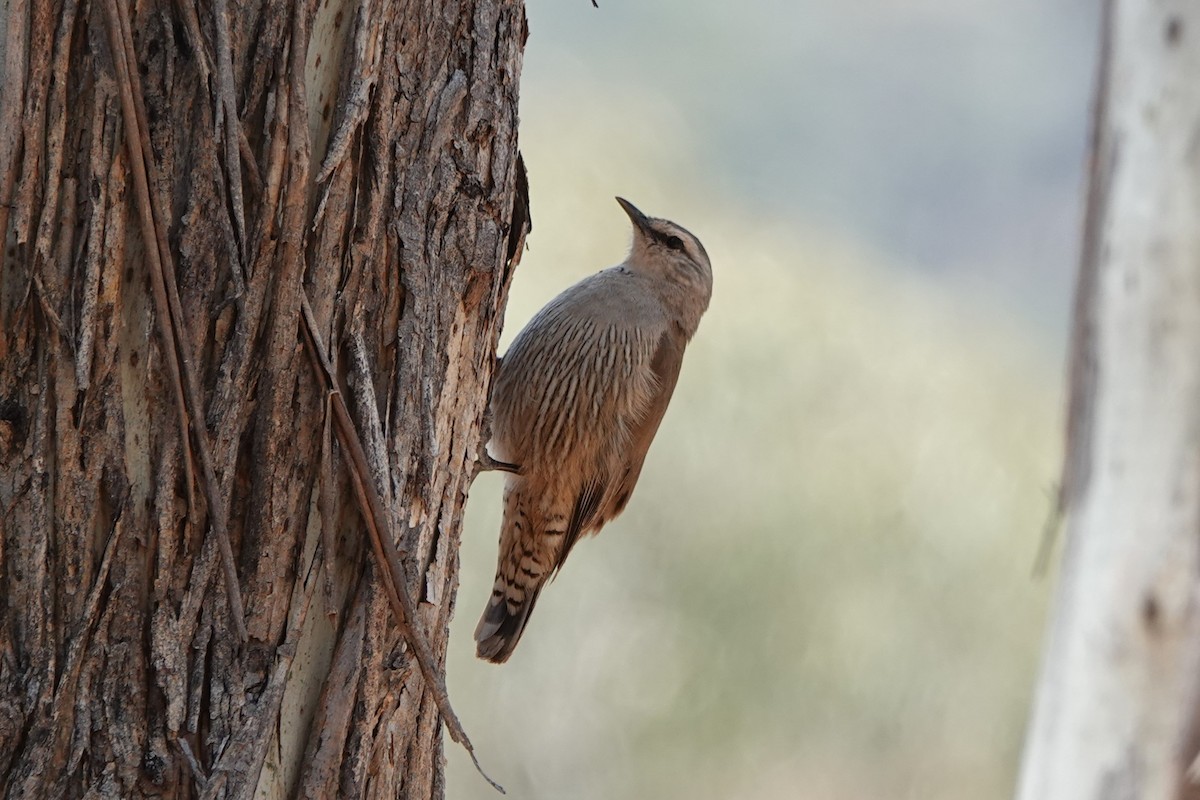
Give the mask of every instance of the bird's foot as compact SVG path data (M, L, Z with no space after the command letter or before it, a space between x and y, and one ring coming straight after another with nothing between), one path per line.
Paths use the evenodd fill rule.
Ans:
M485 449L476 459L473 470L475 475L481 472L488 471L500 471L515 474L521 474L521 466L519 465L494 459Z

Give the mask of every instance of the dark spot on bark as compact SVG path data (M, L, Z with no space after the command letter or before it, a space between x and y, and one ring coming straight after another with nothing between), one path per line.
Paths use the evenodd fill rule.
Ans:
M330 117L331 113L331 106L329 102L326 102L323 107L322 112L322 116L323 120L328 121Z
M28 434L29 426L29 416L27 411L17 400L10 398L0 398L0 423L6 424L11 430L8 444L14 449L20 448L24 443Z
M479 180L473 176L462 181L459 188L461 195L474 199L481 198L484 194L484 188Z
M99 182L96 178L92 180L91 187L92 200L99 200L100 196L101 187Z
M144 755L143 760L143 771L152 784L161 786L164 782L165 772L165 763L162 757L157 753L148 750Z
M147 56L152 59L157 56L160 50L160 47L157 39L152 39L147 46Z
M140 356L137 350L131 350L130 357L129 361L131 366L136 367L138 366L140 360Z
M192 55L189 43L182 22L177 16L172 19L172 34L176 51L185 59L190 60Z
M335 29L340 29L343 19L344 14L342 10L340 10L335 14L334 25Z
M72 407L72 421L73 425L76 429L80 428L86 395L86 391L76 391L76 400Z
M102 470L102 476L101 485L104 499L110 511L109 528L114 528L124 509L130 494L130 484L122 469L116 467L111 463L106 463Z
M393 671L399 670L405 667L406 664L405 653L407 649L407 642L402 638L388 660L387 669Z
M128 283L132 282L133 276L133 271L132 266L127 266L124 272L124 282Z
M314 67L315 67L319 68L322 62L322 55L318 54L314 63Z
M1183 29L1183 24L1181 19L1176 16L1172 16L1167 22L1165 29L1165 39L1168 45L1173 47L1178 45L1182 37Z
M1154 594L1148 593L1143 598L1141 613L1145 627L1151 630L1157 629L1160 617L1160 610L1158 600Z

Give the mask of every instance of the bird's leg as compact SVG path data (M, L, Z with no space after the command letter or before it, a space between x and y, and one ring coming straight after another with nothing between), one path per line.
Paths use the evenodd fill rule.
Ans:
M492 437L492 411L490 395L485 407L480 436L480 448L472 468L472 481L480 472L489 471L501 471L519 475L522 469L519 465L494 459L487 450L487 445ZM502 358L497 355L493 375L499 370Z

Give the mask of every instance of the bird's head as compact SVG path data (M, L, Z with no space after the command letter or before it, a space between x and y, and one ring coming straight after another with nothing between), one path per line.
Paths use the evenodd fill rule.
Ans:
M627 200L617 197L617 201L625 211L633 224L634 232L631 251L625 263L630 268L664 282L665 286L702 299L705 307L712 291L712 271L708 255L698 238L682 227L668 220L648 217Z

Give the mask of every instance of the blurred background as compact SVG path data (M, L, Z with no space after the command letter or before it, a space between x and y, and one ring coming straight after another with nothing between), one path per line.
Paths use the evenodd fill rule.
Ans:
M1097 11L1083 0L915 0L903 4L872 0L638 0L526 0L530 31L522 83L521 146L529 169L534 229L513 285L502 349L540 306L575 280L623 259L631 232L614 194L689 228L705 242L715 269L714 300L688 353L678 388L629 509L596 538L582 542L541 600L514 658L501 668L474 660L472 632L490 591L496 555L502 476L485 473L471 492L449 666L450 693L487 769L518 799L679 798L988 800L1012 795L1051 580L1030 577L1044 523L1051 509L1061 450L1063 358L1076 253ZM449 798L495 799L458 747L447 741Z

